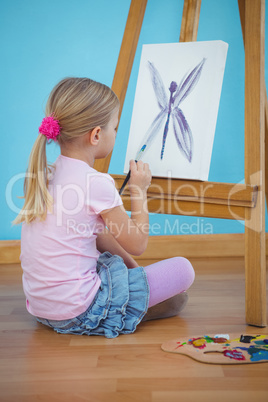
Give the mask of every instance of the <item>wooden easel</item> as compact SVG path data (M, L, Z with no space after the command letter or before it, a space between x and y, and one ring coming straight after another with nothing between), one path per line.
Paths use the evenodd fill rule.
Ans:
M265 0L238 0L240 16L245 48L245 184L231 184L207 182L197 182L173 179L154 178L148 192L148 204L150 212L175 214L245 220L245 272L246 294L246 323L257 326L266 326L266 261L265 238L265 187L267 200L268 176L265 180L265 165L268 172L268 104L265 90L264 71L264 12ZM146 7L147 0L132 0L126 25L114 78L112 88L119 98L121 106L120 115L122 110L137 45ZM185 0L181 27L180 42L196 41L199 19L201 0ZM105 159L96 161L95 168L100 171L108 172L111 154ZM130 211L130 197L127 189L122 197L126 209ZM119 175L113 175L119 189L125 176ZM265 133L267 139L265 152Z

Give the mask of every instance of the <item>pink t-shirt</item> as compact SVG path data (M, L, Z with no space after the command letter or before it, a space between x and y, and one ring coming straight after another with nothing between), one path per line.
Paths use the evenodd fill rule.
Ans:
M96 247L96 234L104 228L104 223L100 215L101 211L121 205L122 201L115 187L113 179L107 174L99 173L83 161L60 155L57 159L55 172L49 183L49 191L52 195L54 200L52 213L48 212L46 220L42 222L36 219L30 224L23 223L21 237L21 263L23 271L23 286L26 297L26 305L29 312L34 315L39 317L56 320L61 320L73 318L84 312L92 302L100 285L100 280L96 270L96 263L100 254Z

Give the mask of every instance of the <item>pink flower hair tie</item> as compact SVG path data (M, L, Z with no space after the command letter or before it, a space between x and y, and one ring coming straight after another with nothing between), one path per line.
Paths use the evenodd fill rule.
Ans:
M55 141L60 134L60 130L61 128L59 124L59 121L55 119L52 115L51 115L44 118L43 119L41 124L39 128L39 133L45 135L47 138L47 140L53 139Z

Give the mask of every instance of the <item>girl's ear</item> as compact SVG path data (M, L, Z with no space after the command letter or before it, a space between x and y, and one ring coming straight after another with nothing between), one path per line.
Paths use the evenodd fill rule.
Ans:
M91 145L97 145L99 143L100 137L101 127L99 126L95 127L89 134L89 138Z

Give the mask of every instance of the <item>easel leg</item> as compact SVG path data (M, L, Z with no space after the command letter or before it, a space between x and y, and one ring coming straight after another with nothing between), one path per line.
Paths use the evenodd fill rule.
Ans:
M130 6L129 12L123 37L113 81L112 85L112 89L118 97L120 102L119 119L120 120L122 110L130 76L133 63L139 38L139 36L142 25L147 3L147 0L132 0ZM105 158L96 160L94 166L95 169L102 172L108 172L112 152Z
M265 149L264 144L265 128L264 113L265 109L264 72L264 12L265 0L245 0L245 34L244 38L245 46L245 179L247 184L257 184L259 189L256 207L251 210L246 210L245 231L245 270L246 292L246 320L248 324L259 326L266 326L266 263L265 240Z
M265 93L265 191L267 207L268 207L268 109L267 90Z
M201 4L201 0L184 0L184 5L181 26L180 37L179 41L182 42L196 41L197 39L197 35L198 29L199 19Z

